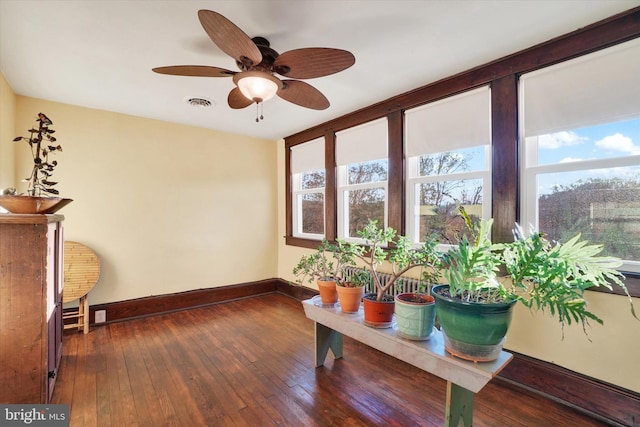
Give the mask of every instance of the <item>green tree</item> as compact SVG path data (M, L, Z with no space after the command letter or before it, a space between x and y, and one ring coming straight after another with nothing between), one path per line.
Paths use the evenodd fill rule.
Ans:
M604 244L604 254L630 260L640 260L640 181L637 176L629 179L615 178L604 179L600 178L593 178L577 181L571 184L556 186L550 194L541 195L538 200L539 220L539 229L552 240L563 241L580 232L584 239L596 243Z
M444 180L421 184L419 201L421 206L431 207L429 214L421 215L420 222L421 235L419 240L424 241L430 234L435 233L439 234L442 241L447 242L456 240L456 236L468 233L466 228L457 211L459 205L482 205L482 184L471 181L471 186L465 180ZM471 158L469 154L462 154L458 152L446 152L427 156L421 156L419 160L419 172L421 176L433 176L448 175L461 172L465 172L470 169L469 162Z
M384 225L384 205L385 193L383 188L377 188L368 188L356 189L349 191L348 204L349 202L349 236L356 237L359 231L363 230L370 220L375 220ZM387 160L381 161L368 162L349 165L348 170L348 177L347 181L349 185L382 182L387 181L388 175Z
M325 170L308 173L303 173L301 179L301 189L320 189L323 191L304 194L302 197L302 229L304 233L320 234L324 234L324 190L325 184L325 172Z

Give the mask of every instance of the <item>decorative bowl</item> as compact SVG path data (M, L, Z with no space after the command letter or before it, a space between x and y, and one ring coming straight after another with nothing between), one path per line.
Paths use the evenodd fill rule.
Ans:
M0 195L0 206L10 212L16 214L51 214L56 212L74 200L58 197L41 197L18 195Z

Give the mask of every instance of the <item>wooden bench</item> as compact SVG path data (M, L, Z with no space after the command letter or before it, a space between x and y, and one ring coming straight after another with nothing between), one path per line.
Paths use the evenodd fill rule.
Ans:
M446 380L447 384L445 418L445 427L457 427L461 421L464 426L471 427L472 420L474 396L512 360L512 354L502 351L495 362L475 363L457 358L445 352L442 333L436 329L428 341L412 341L400 337L396 328L377 329L364 325L362 306L358 313L349 314L341 312L340 308L323 308L312 298L302 302L306 316L315 322L315 367L322 366L330 348L337 359L343 357L343 336L349 337L396 358Z

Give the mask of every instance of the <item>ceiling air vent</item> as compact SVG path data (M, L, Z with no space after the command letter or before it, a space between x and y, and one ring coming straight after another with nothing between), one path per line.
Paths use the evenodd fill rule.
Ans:
M186 101L189 105L196 107L204 108L208 108L212 106L213 102L207 99L203 98L195 97L190 97L192 98L187 98Z

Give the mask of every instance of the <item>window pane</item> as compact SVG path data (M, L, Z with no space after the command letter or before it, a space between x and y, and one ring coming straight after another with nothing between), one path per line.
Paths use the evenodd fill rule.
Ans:
M324 169L319 171L310 172L306 173L302 173L301 180L301 189L306 190L304 189L325 188L325 173Z
M312 234L324 234L324 193L306 193L298 196L301 208L302 216L302 232Z
M479 146L470 148L447 152L428 155L419 156L419 176L443 175L455 173L486 170L485 146Z
M539 229L547 234L550 239L564 241L579 233L588 241L605 245L603 255L610 255L629 260L640 260L640 166L587 170L576 172L551 173L538 175L538 195Z
M459 236L467 233L466 227L457 210L458 206L463 206L469 215L475 218L482 218L482 179L478 179L441 181L429 183L416 184L417 204L416 213L419 217L419 241L425 241L427 236L434 233L440 236L441 242L446 243L453 241L455 236Z
M572 161L601 159L640 154L640 119L618 122L543 135L538 137L538 143L537 164L541 165L567 162Z
M359 237L357 232L365 227L370 219L377 220L379 225L385 224L384 218L385 200L385 190L382 188L370 188L366 189L359 189L347 191L346 196L348 199L348 210L349 237Z
M378 182L383 182L387 180L388 163L387 159L353 164L348 165L348 185Z

